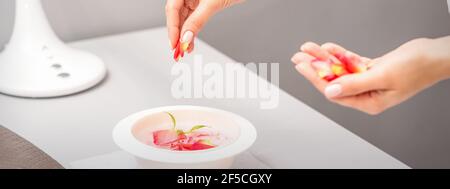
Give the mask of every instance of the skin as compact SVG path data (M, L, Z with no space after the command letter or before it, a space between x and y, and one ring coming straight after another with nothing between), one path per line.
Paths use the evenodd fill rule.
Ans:
M194 36L197 36L200 31L206 23L213 15L219 11L238 3L242 2L244 0L167 0L166 7L166 19L168 30L169 37L172 49L174 49L183 34L187 31L193 32ZM194 40L192 39L187 52L191 52L194 48Z
M328 43L321 46L310 42L306 43L301 47L300 52L295 54L292 58L297 70L331 101L347 107L353 108L372 115L378 114L410 98L419 92L435 84L440 81L450 78L450 36L438 39L417 39L410 41L391 52L381 57L373 59L365 58L348 51L336 44ZM323 59L327 59L338 53L342 52L351 54L359 58L365 63L372 67L367 71L362 73L347 75L341 77L331 82L319 78L311 63L316 58ZM334 94L332 95L328 94L327 87L336 86L340 86L341 91L338 95Z
M295 68L332 102L373 115L378 114L410 98L425 89L439 82L450 78L450 36L437 39L416 39L406 43L398 48L381 57L372 59L364 57L349 51L339 45L331 43L320 45L310 42L304 44L292 58ZM196 37L207 21L216 13L243 0L167 0L166 10L168 30L172 48L176 46L182 35L187 31L192 31ZM368 71L361 73L342 76L330 83L318 77L316 70L312 67L311 62L317 59L321 60L336 59L335 55L345 53L353 58L361 61L370 67ZM187 51L191 52L194 48L193 39Z

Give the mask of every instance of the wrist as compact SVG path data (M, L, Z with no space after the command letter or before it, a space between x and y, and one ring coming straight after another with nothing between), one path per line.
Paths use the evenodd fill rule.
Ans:
M436 76L439 81L442 80L449 79L450 77L450 37L445 37L443 38L442 38L430 40L430 47L425 54L425 59L433 65Z
M442 39L442 43L441 41L443 47L441 49L443 56L442 60L440 60L443 65L444 65L445 73L444 79L449 79L450 77L450 37L446 37Z
M449 79L450 77L450 56L448 57L446 58L448 59L443 60L442 63L444 66L444 70L443 79Z

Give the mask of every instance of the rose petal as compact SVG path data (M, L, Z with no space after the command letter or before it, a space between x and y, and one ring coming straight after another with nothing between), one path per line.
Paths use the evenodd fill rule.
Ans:
M337 78L336 74L334 74L331 66L331 62L326 62L318 60L314 60L311 64L312 66L316 71L319 77L325 80L330 81L331 81Z
M191 151L202 150L214 148L215 146L203 143L202 141L199 141L193 144L185 144L183 145L183 149L185 149L187 151Z
M355 56L352 56L345 54L341 55L336 56L336 58L340 60L344 65L346 69L349 73L360 73L366 71L367 71L367 66L363 63L361 59Z
M180 137L176 131L172 130L161 130L153 132L153 141L155 145L166 145L168 144L176 141L179 140L179 136Z

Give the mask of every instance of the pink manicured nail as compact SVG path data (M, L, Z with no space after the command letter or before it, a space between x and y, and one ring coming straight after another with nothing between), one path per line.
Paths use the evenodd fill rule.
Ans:
M192 42L194 35L192 31L186 31L183 36L181 40L181 47L182 51L187 51L191 42Z
M184 43L190 43L192 40L194 35L192 31L186 31L183 36L181 42Z
M340 94L341 96L342 90L342 86L339 84L333 84L325 88L325 95L329 98L334 98L339 96Z

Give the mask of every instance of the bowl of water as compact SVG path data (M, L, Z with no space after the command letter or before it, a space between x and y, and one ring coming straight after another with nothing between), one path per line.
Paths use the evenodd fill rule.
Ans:
M195 106L166 106L142 111L131 115L120 121L113 130L113 138L115 143L123 150L133 155L136 159L139 168L152 169L223 169L230 168L234 162L234 158L251 147L255 141L257 137L256 129L249 121L239 115L227 111L214 108Z

